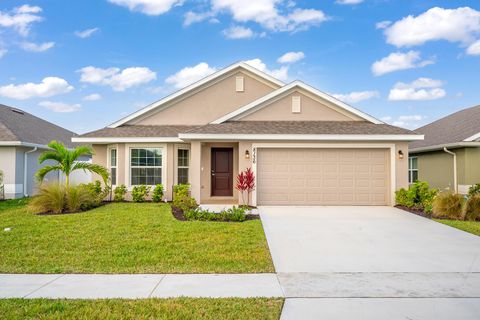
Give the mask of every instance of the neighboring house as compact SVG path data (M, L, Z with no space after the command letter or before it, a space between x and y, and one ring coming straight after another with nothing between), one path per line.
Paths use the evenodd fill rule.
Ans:
M165 184L167 199L171 199L173 184L190 183L192 196L200 203L239 203L242 199L234 188L237 173L251 166L256 176L256 188L252 195L253 205L393 205L394 190L407 186L408 142L424 138L412 131L388 125L300 81L286 84L244 63L240 62L219 71L102 129L73 138L73 142L92 143L95 151L92 161L110 168L114 185L125 184L129 189L138 184L153 185L159 183Z
M409 160L410 164L409 173L410 182L415 180L426 181L433 187L441 189L449 189L464 194L468 192L468 188L473 184L480 183L480 105L460 111L417 129L415 132L425 135L425 140L412 142L410 146L410 153Z
M71 138L76 134L32 115L19 109L0 104L0 169L3 173L4 194L0 194L0 198L17 198L31 195L34 193L36 186L35 172L42 167L38 162L38 158L41 153L48 149L47 144L52 140L57 140L64 143L68 146L72 146ZM46 179L58 179L58 174L49 174Z

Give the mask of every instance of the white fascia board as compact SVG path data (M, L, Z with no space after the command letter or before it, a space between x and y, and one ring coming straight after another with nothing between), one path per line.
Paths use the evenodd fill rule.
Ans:
M211 122L213 124L220 124L226 121L231 120L237 120L241 118L243 114L252 109L267 102L272 99L287 92L293 88L298 87L304 90L320 97L347 111L375 124L383 124L383 122L351 106L337 99L332 96L310 86L302 82L297 80L274 91L260 98L255 101L240 108L226 115Z
M480 142L476 142L472 141L474 142L463 142L444 144L437 145L422 147L409 149L410 154L411 153L418 153L432 151L442 150L445 148L452 148L473 147L480 147Z
M185 133L183 134L179 134L179 138L183 140L248 140L283 141L281 140L290 141L408 141L423 140L425 136L421 135L369 135L341 134L337 135L333 134L207 134Z
M471 142L478 141L480 138L480 132L476 134L463 140L463 141L467 142Z
M115 128L124 124L175 99L180 97L185 94L209 82L226 74L239 67L241 67L246 70L279 86L283 86L286 84L281 81L249 65L244 62L237 62L206 77L182 89L177 91L170 95L141 109L136 112L129 115L123 118L118 121L113 123L108 126L110 128Z
M99 144L120 143L148 143L183 142L182 140L176 137L73 137L71 142L80 143L92 143Z
M16 141L0 141L0 146L15 146L32 147L36 147L40 149L51 149L46 145L39 144L26 142Z

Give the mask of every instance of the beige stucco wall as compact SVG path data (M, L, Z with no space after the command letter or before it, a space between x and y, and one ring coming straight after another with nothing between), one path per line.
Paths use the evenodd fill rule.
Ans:
M224 79L202 90L196 92L180 101L173 102L171 107L165 109L154 114L147 114L139 120L129 123L139 125L199 125L206 124L247 104L275 90L278 86L265 80L260 81L260 79L245 71L237 71ZM236 92L236 76L244 76L244 92Z
M338 107L327 101L319 97L315 97L301 90L294 90L289 94L278 100L240 119L240 121L325 121L345 121L362 120L358 116L348 113L344 110L340 110ZM301 96L301 113L292 113L292 96Z
M427 152L416 154L410 154L418 158L418 172L420 181L427 181L431 186L442 190L447 189L454 190L454 184L453 161L453 156L444 152L442 149L438 151ZM480 148L460 148L449 150L457 154L457 176L459 185L471 185L480 182Z

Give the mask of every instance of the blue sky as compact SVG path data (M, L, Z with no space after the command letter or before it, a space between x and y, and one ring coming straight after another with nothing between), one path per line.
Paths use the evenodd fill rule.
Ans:
M199 78L239 60L249 60L251 64L273 74L286 82L300 79L323 91L333 94L369 114L399 126L415 128L458 110L480 104L480 1L342 0L307 1L269 0L244 1L240 0L165 0L19 1L1 0L0 5L0 103L18 107L71 130L81 133L103 127Z

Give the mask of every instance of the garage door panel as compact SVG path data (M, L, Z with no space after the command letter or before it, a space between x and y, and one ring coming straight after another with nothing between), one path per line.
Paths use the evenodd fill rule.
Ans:
M389 201L390 171L389 150L385 149L315 149L259 149L257 156L257 180L258 184L257 201L259 205L386 205Z

